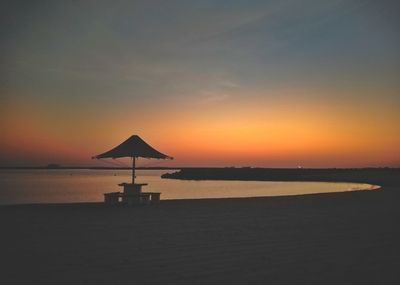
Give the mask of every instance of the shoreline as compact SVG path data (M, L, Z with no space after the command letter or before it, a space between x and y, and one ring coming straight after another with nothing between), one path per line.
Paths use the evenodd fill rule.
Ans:
M211 198L175 199L161 199L159 203L179 202L183 203L188 202L202 202L214 200L230 200L265 199L297 197L310 196L324 195L335 194L341 194L355 192L380 191L384 190L382 186L369 184L373 188L352 190L346 190L334 192L310 193L300 194L265 196L241 197L233 197ZM133 206L126 206L122 205L114 206L108 206L104 205L104 202L72 202L60 203L54 202L56 203L32 203L10 204L0 204L0 209L4 207L38 207L42 206L47 207L60 207L75 206L80 207L103 206L106 208L114 208L119 207L128 208ZM152 207L155 205L138 205L134 207ZM352 182L333 182L325 181L331 183L354 183ZM295 182L306 182L304 181L292 181ZM281 181L284 182L290 182L288 181ZM309 182L315 182L313 181L306 181ZM314 181L317 182L322 182L320 181Z
M329 192L315 192L300 194L284 194L265 196L248 196L226 197L195 198L167 199L161 199L159 203L163 203L171 201L182 201L180 202L191 201L213 200L246 199L270 198L279 197L299 197L311 195L319 195L339 193L362 192L367 191L371 191L382 190L382 186L373 184L356 182L344 181L312 181L314 180L307 181L303 180L293 181L284 181L274 180L270 181L266 180L240 180L225 180L229 181L270 182L284 182L282 183L290 182L299 183L297 182L324 183L334 183L365 184L366 188L360 188ZM29 206L38 207L42 205L45 206L51 205L52 206L61 206L63 207L68 206L79 205L83 206L85 205L89 206L94 205L102 205L105 203L102 201L81 201L77 202L33 202L9 204L0 204L0 209L3 207L12 207ZM203 181L216 181L214 180L200 180ZM123 205L119 205L119 207L126 207Z

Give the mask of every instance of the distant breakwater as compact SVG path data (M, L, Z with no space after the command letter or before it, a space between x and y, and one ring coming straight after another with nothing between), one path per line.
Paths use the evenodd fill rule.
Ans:
M288 169L266 168L254 168L248 167L240 168L228 167L226 168L188 168L172 173L163 174L161 178L170 179L195 180L231 180L254 181L314 181L337 182L354 182L367 183L381 185L400 184L400 168L362 168L346 169L342 168L322 169Z

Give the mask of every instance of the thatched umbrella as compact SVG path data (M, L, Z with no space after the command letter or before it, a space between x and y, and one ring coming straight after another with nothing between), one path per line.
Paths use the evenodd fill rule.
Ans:
M92 157L97 159L106 158L111 158L132 157L132 185L135 181L135 165L136 159L140 157L144 158L167 159L173 159L173 158L162 153L156 150L148 144L137 135L132 135L132 136L119 145L112 149L108 151L98 155Z

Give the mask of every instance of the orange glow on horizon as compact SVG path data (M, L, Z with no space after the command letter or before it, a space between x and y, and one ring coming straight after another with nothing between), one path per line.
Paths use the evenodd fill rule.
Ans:
M241 102L222 104L211 102L205 104L191 105L189 101L183 110L163 110L156 113L146 112L146 108L130 113L124 111L105 114L100 117L94 116L70 118L54 116L51 106L20 103L8 107L4 116L1 147L9 153L8 161L15 159L45 163L56 162L60 163L93 165L97 162L90 159L93 155L111 148L134 133L138 134L156 148L176 158L173 162L161 163L165 165L216 165L221 166L238 165L276 167L294 167L298 165L313 167L339 167L400 165L400 159L397 145L400 145L400 133L397 126L389 121L398 119L399 115L388 106L371 105L365 104L360 108L341 102L330 105L322 102L308 100L303 102L272 102L268 105L263 102Z

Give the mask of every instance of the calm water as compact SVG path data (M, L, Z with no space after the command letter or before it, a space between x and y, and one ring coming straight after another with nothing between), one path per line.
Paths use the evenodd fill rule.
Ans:
M102 201L104 192L113 192L122 190L117 184L124 182L130 182L130 171L98 170L1 170L0 175L0 204L43 203L86 202ZM346 183L304 182L269 182L247 181L189 181L165 179L161 179L160 175L168 171L144 170L146 171L137 171L137 183L149 183L143 191L156 192L162 192L161 199L189 199L235 197L249 197L270 196L291 195L332 192L339 192L366 189L374 189L370 184Z

